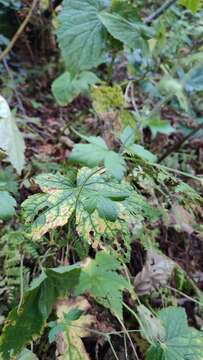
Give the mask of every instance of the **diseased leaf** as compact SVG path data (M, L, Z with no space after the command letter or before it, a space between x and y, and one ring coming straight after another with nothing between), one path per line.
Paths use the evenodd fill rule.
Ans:
M76 295L82 294L85 292L89 292L96 300L104 306L110 309L112 313L120 319L123 317L122 312L122 293L125 289L130 291L132 290L131 286L127 280L123 276L119 275L116 271L120 269L120 263L112 256L103 251L97 253L95 260L89 260L89 263L85 266L81 272L80 279L75 291Z
M25 145L23 137L18 128L16 124L15 117L11 113L10 109L5 99L0 95L0 148L5 151L8 156L9 160L18 173L20 174L24 166L25 162L24 152L25 150Z
M57 31L57 35L60 48L61 48L64 59L69 70L77 72L81 70L87 70L97 66L105 61L106 46L105 35L106 31L98 16L99 12L105 8L105 3L101 0L65 0L63 9L59 16L59 21L60 25Z
M65 106L74 100L74 98L78 96L81 92L88 90L89 86L99 82L100 81L94 73L86 71L82 72L76 76L73 77L67 70L66 72L61 75L53 82L52 86L52 90L53 94L59 105L64 106Z
M126 211L133 213L137 209L143 210L147 205L141 197L139 202L137 202L137 195L133 196L133 188L126 184L120 184L109 179L109 177L102 176L94 171L89 169L84 168L79 171L76 184L72 183L69 178L61 175L46 174L37 176L35 181L40 187L43 193L34 195L27 199L22 205L24 209L24 216L27 223L32 223L32 236L37 239L50 230L56 227L65 225L72 214L76 209L76 216L77 220L76 224L79 224L79 220L80 216L85 216L89 217L94 211L98 212L99 216L108 221L114 221L118 215L122 217L122 212L126 213Z
M92 315L86 314L82 315L83 312L87 311L90 307L90 305L86 299L78 296L75 300L62 300L57 303L56 310L59 321L63 323L64 329L57 337L57 360L90 360L90 358L81 339L81 338L90 336L89 330L85 328L91 328L94 323L96 322L96 318ZM80 311L80 316L75 317L71 316L76 312Z
M0 219L2 220L6 220L13 216L15 214L16 200L6 191L0 191Z

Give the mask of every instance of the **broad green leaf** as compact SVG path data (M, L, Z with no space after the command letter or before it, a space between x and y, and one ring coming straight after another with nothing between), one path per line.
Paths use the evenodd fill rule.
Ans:
M146 360L154 360L155 355L157 359L164 360L181 360L185 359L196 360L202 360L203 352L203 337L201 333L194 329L188 326L186 313L183 308L173 307L169 307L164 309L160 310L158 317L162 324L165 329L165 336L161 338L162 339L157 338L157 342L151 346L147 354Z
M77 286L75 292L77 295L82 294L85 292L89 292L96 300L104 306L110 309L112 313L120 319L123 317L122 312L122 293L125 289L131 291L131 286L127 280L116 272L120 269L120 263L113 257L103 251L97 253L95 260L90 260L90 262L82 269L78 285Z
M68 160L92 167L104 165L108 174L114 177L118 180L122 179L126 170L126 164L123 158L120 154L113 151L109 149L103 139L99 137L85 137L89 144L77 144L75 145L71 154Z
M5 323L0 341L0 353L2 353L4 360L10 360L10 353L17 355L24 347L41 333L46 321L52 310L54 304L59 296L63 295L77 285L80 273L80 266L76 264L71 266L60 267L55 269L45 269L41 276L34 281L29 291L25 294L23 303L20 309L14 308L9 314Z
M0 219L2 220L6 220L13 216L15 213L15 207L17 206L16 201L7 191L0 191Z
M9 160L18 173L20 174L24 166L25 162L24 152L25 150L25 145L23 137L18 128L16 124L15 118L12 114L8 105L5 99L0 95L0 148L5 151L8 156Z
M199 65L197 66L192 68L186 75L184 79L184 83L187 90L191 91L203 91L203 65Z
M3 169L5 170L0 170L0 191L7 191L11 193L16 194L18 189L18 183L17 183L15 175L13 171L8 167L9 168Z
M180 0L180 4L186 7L194 13L198 11L201 5L201 0Z
M104 0L64 0L64 6L59 16L59 22L60 24L57 33L58 41L66 64L69 70L77 72L81 70L87 70L97 66L105 61L106 47L105 30L99 18L99 12L105 8Z
M137 20L139 21L138 13L138 9L137 9L135 4L121 0L112 0L111 9L111 13L114 13L119 15L128 20L133 21Z
M91 72L85 71L73 77L72 78L71 74L67 71L61 75L53 82L52 86L52 90L53 94L59 105L64 106L65 106L74 100L74 98L78 96L81 92L88 90L89 86L99 82L100 81L95 74Z
M109 112L118 108L122 108L124 105L124 96L122 90L122 89L119 85L115 85L113 86L96 86L92 88L91 95L93 102L93 106L97 113Z
M149 127L151 131L153 138L155 138L156 137L158 133L162 133L168 135L172 134L171 133L176 131L170 124L170 122L165 120L161 120L158 116L157 118L151 118L147 120L144 120L143 125L143 127Z
M148 47L147 45L146 38L153 36L153 31L142 23L137 21L133 22L128 20L117 14L111 14L106 12L102 12L98 15L103 24L107 29L112 36L118 40L119 40L129 47L133 49L139 48L146 52Z

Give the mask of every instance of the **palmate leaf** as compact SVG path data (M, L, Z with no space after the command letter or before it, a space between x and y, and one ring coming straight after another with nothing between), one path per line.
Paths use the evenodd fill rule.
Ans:
M67 223L73 211L85 211L91 213L97 210L100 216L108 220L115 220L118 212L116 204L130 197L132 189L125 186L123 187L119 184L110 182L109 179L94 173L95 171L83 168L79 172L75 183L72 182L70 178L60 175L46 174L38 176L35 180L40 187L43 193L34 195L27 199L22 205L24 209L24 215L27 222L33 223L32 228L32 233L35 238L39 238L48 231L56 227L61 226Z
M157 216L157 210L152 208L144 199L143 197L134 191L132 187L127 184L114 181L107 176L100 174L101 170L82 168L78 173L75 183L67 176L48 174L37 176L35 180L43 192L42 194L37 194L30 197L22 204L24 211L24 216L27 223L32 223L32 234L34 238L38 239L48 231L57 227L65 225L71 217L72 213L76 211L76 228L81 236L86 238L90 235L82 233L82 223L90 230L90 223L94 228L93 220L95 211L102 220L104 224L114 221L118 218L122 221L129 221L127 217L131 214L142 214L151 219ZM89 222L87 226L85 219Z
M131 291L131 286L127 280L122 276L115 271L120 270L120 263L113 257L103 251L97 253L95 260L91 260L83 269L80 276L78 285L76 287L75 292L77 295L82 294L85 292L89 292L96 300L104 306L110 309L112 313L120 319L123 317L122 312L122 293L125 289Z
M64 296L66 292L71 290L77 284L79 277L81 268L77 264L71 266L61 267L54 269L45 269L41 276L33 282L33 284L30 289L25 295L23 303L20 309L14 308L9 314L4 326L0 341L0 352L4 360L9 360L11 352L13 356L18 354L33 338L39 336L44 326L46 321L52 310L54 304L59 296Z
M201 333L193 328L188 326L186 313L184 309L176 307L167 307L169 308L162 309L159 313L158 318L165 330L165 336L160 339L156 342L157 339L154 338L155 342L150 348L147 354L146 360L154 360L155 358L159 360L201 360L203 355L203 337Z
M87 300L83 297L77 297L76 299L64 300L58 302L56 306L56 311L58 318L58 326L63 325L63 328L58 335L58 337L56 340L56 345L59 351L60 355L58 359L63 360L90 360L89 356L82 341L82 338L86 338L91 335L91 332L87 329L91 328L94 323L96 323L96 318L92 315L83 313L90 309L90 305ZM62 350L60 346L62 338L65 344L64 348Z
M136 129L129 126L127 126L120 135L120 139L123 145L124 151L131 155L131 156L135 156L134 155L139 157L150 162L155 162L157 159L156 155L155 155L141 145L137 144L134 143L136 138Z
M126 163L121 155L108 148L105 142L101 137L89 136L90 137L84 136L85 140L89 142L89 144L77 144L75 145L71 154L69 158L70 161L80 163L87 166L92 167L103 165L105 166L107 172L118 180L122 179L126 170Z
M59 17L59 21L60 25L57 31L57 34L59 45L62 51L63 56L68 68L72 71L77 72L81 70L87 70L97 66L105 61L106 44L105 37L105 29L98 16L99 12L105 8L105 1L101 0L64 0L64 6Z

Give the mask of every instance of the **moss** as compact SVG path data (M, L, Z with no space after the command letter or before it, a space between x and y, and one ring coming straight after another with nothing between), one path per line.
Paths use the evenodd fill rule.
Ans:
M116 85L112 87L110 86L100 86L96 87L96 86L92 88L91 95L93 102L94 109L99 113L107 112L115 109L122 108L124 104L124 98L122 90L120 86Z

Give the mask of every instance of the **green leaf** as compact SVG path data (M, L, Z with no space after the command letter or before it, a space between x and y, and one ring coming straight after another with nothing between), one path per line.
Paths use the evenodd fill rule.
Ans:
M112 175L114 177L118 180L122 179L126 170L126 164L123 158L120 154L113 151L109 149L104 141L101 137L84 137L90 144L77 144L75 145L71 154L68 160L92 167L99 166L104 164L105 167L108 174Z
M13 166L19 174L21 173L25 163L24 150L25 152L25 145L24 140L16 124L15 117L11 113L10 109L5 99L0 95L0 148L5 151L8 156L9 160Z
M173 307L168 307L160 311L158 317L165 329L165 336L161 339L157 339L157 342L151 346L147 354L146 360L153 360L155 355L157 359L164 360L181 360L185 359L196 360L201 360L203 355L203 337L201 333L194 329L188 326L186 313L183 308Z
M201 0L180 0L180 4L186 7L194 13L198 11L201 5Z
M134 144L136 136L136 131L135 129L130 127L131 126L127 126L124 130L120 135L120 139L126 152L130 154L131 155L135 155L151 162L155 162L157 159L157 157L149 151L145 149L142 145Z
M145 160L146 160L150 162L156 162L157 158L156 155L155 155L148 150L143 147L142 145L134 144L127 147L126 148L127 152L132 156L133 155L140 157Z
M203 67L202 65L198 65L198 66L192 68L186 75L184 79L184 83L186 88L186 90L193 91L203 91Z
M188 111L188 103L187 98L184 91L184 86L180 79L176 79L171 76L169 75L171 74L167 74L165 75L164 75L159 84L159 88L160 92L164 94L164 95L168 95L172 97L176 97L178 101L180 106L183 110Z
M88 90L89 86L99 82L100 81L94 73L86 71L83 72L74 77L72 77L70 73L67 71L61 75L53 82L52 86L52 90L53 94L59 105L64 106L65 106L74 100L74 98L78 96L81 92Z
M99 18L99 12L105 8L103 0L65 0L63 9L59 17L59 21L60 25L57 31L58 42L68 69L77 72L81 70L86 70L97 66L103 62L105 62L106 49L105 30Z
M31 341L38 336L39 336L44 326L46 321L52 310L54 304L59 296L63 295L77 285L80 273L80 266L76 264L71 266L60 267L55 269L45 269L41 276L34 281L29 291L25 295L23 303L20 309L14 308L9 314L5 323L0 341L0 353L2 353L4 360L10 360L10 354L16 355Z
M170 124L170 122L165 120L161 120L161 119L157 117L158 118L151 118L143 121L143 127L149 127L151 131L153 138L155 138L156 137L158 133L162 133L168 135L172 134L171 133L176 131Z
M139 48L145 51L148 49L148 44L147 46L146 38L153 36L153 31L142 23L137 21L133 22L128 20L124 18L118 14L111 14L106 12L102 12L98 15L100 19L109 32L115 39L119 40L129 47L133 49Z
M136 129L129 126L127 126L120 135L119 137L123 145L127 147L135 143L136 135Z
M0 219L2 220L6 220L13 216L15 213L15 207L17 206L16 201L7 191L0 191Z
M18 186L18 184L16 180L16 177L13 171L8 167L9 168L3 169L5 170L0 170L0 191L6 191L10 192L14 194L17 194Z
M114 315L121 319L123 318L122 311L122 293L125 289L131 291L131 286L127 280L123 276L119 275L116 271L120 269L120 263L113 257L103 251L97 253L95 260L91 260L88 264L81 272L80 279L75 291L76 295L82 294L85 292L89 292L96 300L104 306L110 309Z

